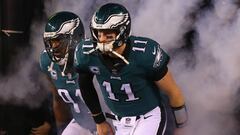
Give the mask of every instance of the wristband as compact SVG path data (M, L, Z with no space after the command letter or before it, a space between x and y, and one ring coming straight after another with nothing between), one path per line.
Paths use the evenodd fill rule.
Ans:
M95 123L99 124L105 121L106 121L104 114L102 112L97 114L92 114L93 120L94 118Z
M188 119L188 115L187 110L185 104L179 107L171 107L172 109L175 120L176 126L178 128L184 127L186 124Z

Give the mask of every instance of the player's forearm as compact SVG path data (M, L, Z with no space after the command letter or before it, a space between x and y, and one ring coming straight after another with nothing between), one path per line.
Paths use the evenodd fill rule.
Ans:
M188 119L188 116L186 107L183 94L182 93L182 92L175 82L171 75L172 74L168 71L166 75L159 81L156 82L157 86L167 94L169 98L170 102L170 106L172 107L172 111L174 115L175 119L176 126L179 127L183 127L186 123Z
M72 117L71 113L70 108L62 99L58 94L57 90L55 86L50 78L48 78L50 82L49 88L52 94L53 98L52 101L53 99L53 109L54 115L56 122L56 123L58 127L64 125L64 124L69 122L72 118Z
M184 98L180 90L181 89L175 89L172 93L168 95L168 96L170 100L170 105L172 109L173 114L175 119L176 127L182 127L186 125L188 119L188 115L187 110L185 103Z
M59 127L67 123L71 120L72 116L71 118L70 108L62 101L60 100L62 99L53 99L53 106L54 114L56 121L57 127Z
M79 73L79 83L81 92L83 99L91 112L93 118L96 123L101 123L105 121L105 117L102 111L99 100L97 93L94 87L93 80L93 75L91 74L85 73Z
M178 107L184 105L185 103L184 97L181 91L179 90L181 89L177 89L173 90L172 92L170 92L167 94L169 98L171 107Z
M166 93L170 100L170 105L173 107L177 107L183 105L185 103L183 94L181 90L174 80L169 70L164 77L160 80L156 82L157 85L160 89L161 90L165 93Z

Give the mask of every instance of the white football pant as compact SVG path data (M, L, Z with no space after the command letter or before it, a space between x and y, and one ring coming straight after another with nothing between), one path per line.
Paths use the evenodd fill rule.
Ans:
M71 121L64 130L63 129L62 135L92 135L94 134L90 132L90 130L84 128L79 125L75 120L76 119L72 119Z
M120 121L118 120L112 120L113 122L114 128L115 126L116 135L164 135L166 129L167 123L167 117L165 108L161 107L161 110L160 107L157 107L155 108L149 112L143 115L142 115L136 120L137 117L122 117Z

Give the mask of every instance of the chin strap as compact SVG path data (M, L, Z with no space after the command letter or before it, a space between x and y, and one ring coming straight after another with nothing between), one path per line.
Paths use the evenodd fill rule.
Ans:
M86 52L83 52L83 54L87 54L88 55L100 49L99 48L97 45L97 47L90 50Z
M69 53L67 53L64 58L63 61L64 66L62 71L61 74L63 76L65 76L65 72L67 65L68 61ZM69 47L67 47L67 52L69 52ZM61 65L60 63L59 65Z
M62 76L65 76L65 73L67 62L65 62L63 70L61 73ZM48 71L51 71L49 72L53 71L53 68L54 62L51 62L51 64L49 68L48 67Z
M105 46L101 43L98 43L96 48L94 48L86 52L83 52L83 54L90 54L98 50L99 50L104 53L109 52L110 52L121 59L128 65L129 63L125 58L125 57L115 51L112 50L112 48L107 48L107 50L103 50L106 49L102 46Z
M112 53L123 60L128 66L129 62L125 59L125 57L116 52L112 50L111 49L111 53Z
M64 62L64 67L62 72L61 73L62 76L65 76L65 72L67 64L67 59L65 63Z
M52 71L53 69L54 62L51 62L51 64L49 68L48 67L48 71Z
M62 76L65 76L65 72L68 60L67 60L68 58L68 54L66 54L65 58L58 62L58 65L64 65L63 69L61 73ZM52 71L53 69L54 62L51 62L51 64L49 68L48 67L48 71Z

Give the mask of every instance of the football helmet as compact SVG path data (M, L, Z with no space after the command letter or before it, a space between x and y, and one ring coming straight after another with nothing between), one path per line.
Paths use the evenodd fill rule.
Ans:
M94 14L91 21L90 26L91 33L93 40L94 43L97 43L97 49L98 49L103 52L112 51L112 49L118 48L119 47L125 43L130 34L131 24L131 20L130 15L127 9L123 6L119 4L115 3L109 3L100 7ZM100 30L109 30L113 31L118 34L117 35L115 40L109 44L106 44L104 45L98 42L98 31Z
M52 62L56 62L61 65L66 64L70 55L73 55L74 50L76 46L84 37L85 32L84 29L81 19L75 14L71 12L65 11L61 11L63 12L58 12L51 16L48 20L45 26L45 29L43 37L45 48Z

